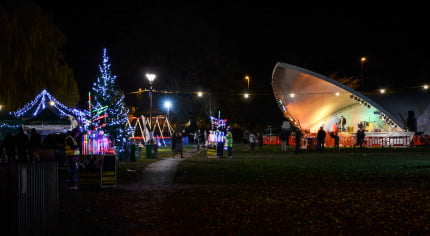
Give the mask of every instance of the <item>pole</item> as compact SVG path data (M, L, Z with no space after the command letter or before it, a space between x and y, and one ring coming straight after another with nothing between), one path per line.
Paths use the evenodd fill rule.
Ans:
M363 60L361 63L361 80L360 78L361 82L361 86L364 87L363 74Z
M367 60L366 57L362 57L360 60L361 64L361 78L360 80L362 88L364 89L364 83L363 68L364 62Z
M153 94L152 82L150 82L150 93L149 91L150 99L150 110L149 119L150 117L149 122L150 132L150 136L152 139L152 92Z
M247 87L249 90L249 86L250 80L249 82L250 79L248 75L246 75L245 78L247 81Z

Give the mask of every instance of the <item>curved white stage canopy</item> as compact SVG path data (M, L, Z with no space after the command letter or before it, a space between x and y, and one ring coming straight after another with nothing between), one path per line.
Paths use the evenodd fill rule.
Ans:
M408 111L414 111L417 122L418 131L429 133L430 96L424 92L419 94L423 96L419 100L409 99L409 104L404 104L408 100L400 99L404 101L401 106L398 101L394 104L387 99L383 102L385 94L377 95L380 97L371 98L360 93L330 78L302 68L284 63L278 62L275 66L272 75L272 86L275 98L278 105L286 118L288 118L301 129L314 133L322 126L326 131L331 131L336 124L339 129L339 120L342 116L346 118L345 131L352 132L357 132L358 123L363 123L365 131L372 132L386 132L407 131L407 123ZM389 98L388 94L385 98ZM393 96L398 98L401 96Z

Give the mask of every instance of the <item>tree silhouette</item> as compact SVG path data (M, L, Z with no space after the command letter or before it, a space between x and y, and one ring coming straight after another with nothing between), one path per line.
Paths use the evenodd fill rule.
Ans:
M337 77L337 75L335 72L334 74L330 74L328 77L335 80L340 83L353 89L356 89L360 87L360 79L352 76L348 77Z
M40 8L34 6L30 7L21 7L8 11L0 9L0 95L0 104L4 105L7 110L13 110L33 99L35 95L40 93L44 88L68 106L75 106L79 99L79 94L78 87L71 68L65 61L62 49L65 43L65 36L55 25L51 24L48 16L44 15Z

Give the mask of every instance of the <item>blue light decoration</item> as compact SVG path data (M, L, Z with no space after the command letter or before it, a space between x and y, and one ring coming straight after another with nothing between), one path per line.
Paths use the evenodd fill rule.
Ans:
M10 125L12 124L1 123L0 126L0 128L15 129L17 129L23 125L21 124L16 124Z
M28 103L21 108L14 112L10 114L18 118L27 117L33 117L37 115L47 107L48 105L53 107L58 113L62 117L67 117L70 115L74 116L79 119L83 119L87 114L83 111L76 109L75 108L71 109L64 105L44 89L43 91L36 96L34 100Z
M89 112L90 128L96 131L101 130L108 134L117 152L123 152L125 144L131 135L131 130L125 128L128 120L128 109L125 107L124 96L123 92L118 89L115 83L117 77L111 73L109 59L106 48L103 51L103 55L102 62L99 66L99 75L93 85L91 90L92 100L89 96L89 108L91 108L91 112Z

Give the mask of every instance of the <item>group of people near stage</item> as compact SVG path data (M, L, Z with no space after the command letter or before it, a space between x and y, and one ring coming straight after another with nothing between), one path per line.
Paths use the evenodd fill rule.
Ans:
M290 137L292 136L295 140L295 153L300 153L300 144L303 134L299 127L292 126L288 120L283 123L280 135L281 145L281 151L286 151L289 144ZM316 134L316 140L315 149L319 152L324 151L325 147L325 142L327 135L327 131L321 126ZM356 133L356 142L353 146L357 146L361 149L364 149L365 139L365 132L362 123L358 123L358 130ZM334 139L334 150L338 151L340 147L339 146L340 138L338 132L339 131L337 128L329 133L330 137ZM342 115L340 125L341 123L341 129L342 131L345 124L345 119Z
M320 127L317 134L317 143L316 147L317 151L322 152L324 149L325 145L326 131L322 128L324 127ZM365 139L365 132L363 128L359 127L358 131L356 133L356 142L353 146L357 146L361 149L365 148L364 147ZM337 129L336 131L330 132L330 137L334 139L334 148L337 152L339 149L339 142L340 140Z
M249 151L247 150L254 151L256 146L258 145L260 151L262 151L264 143L264 139L262 133L260 132L256 132L250 131L247 129L245 129L243 134L244 150Z
M290 136L293 136L295 141L295 146L294 153L297 154L301 152L301 148L300 147L301 143L301 139L303 135L301 129L290 124L289 120L287 120L287 121L283 123L280 135L281 145L281 151L287 151L287 146L290 145L289 140L290 140Z

